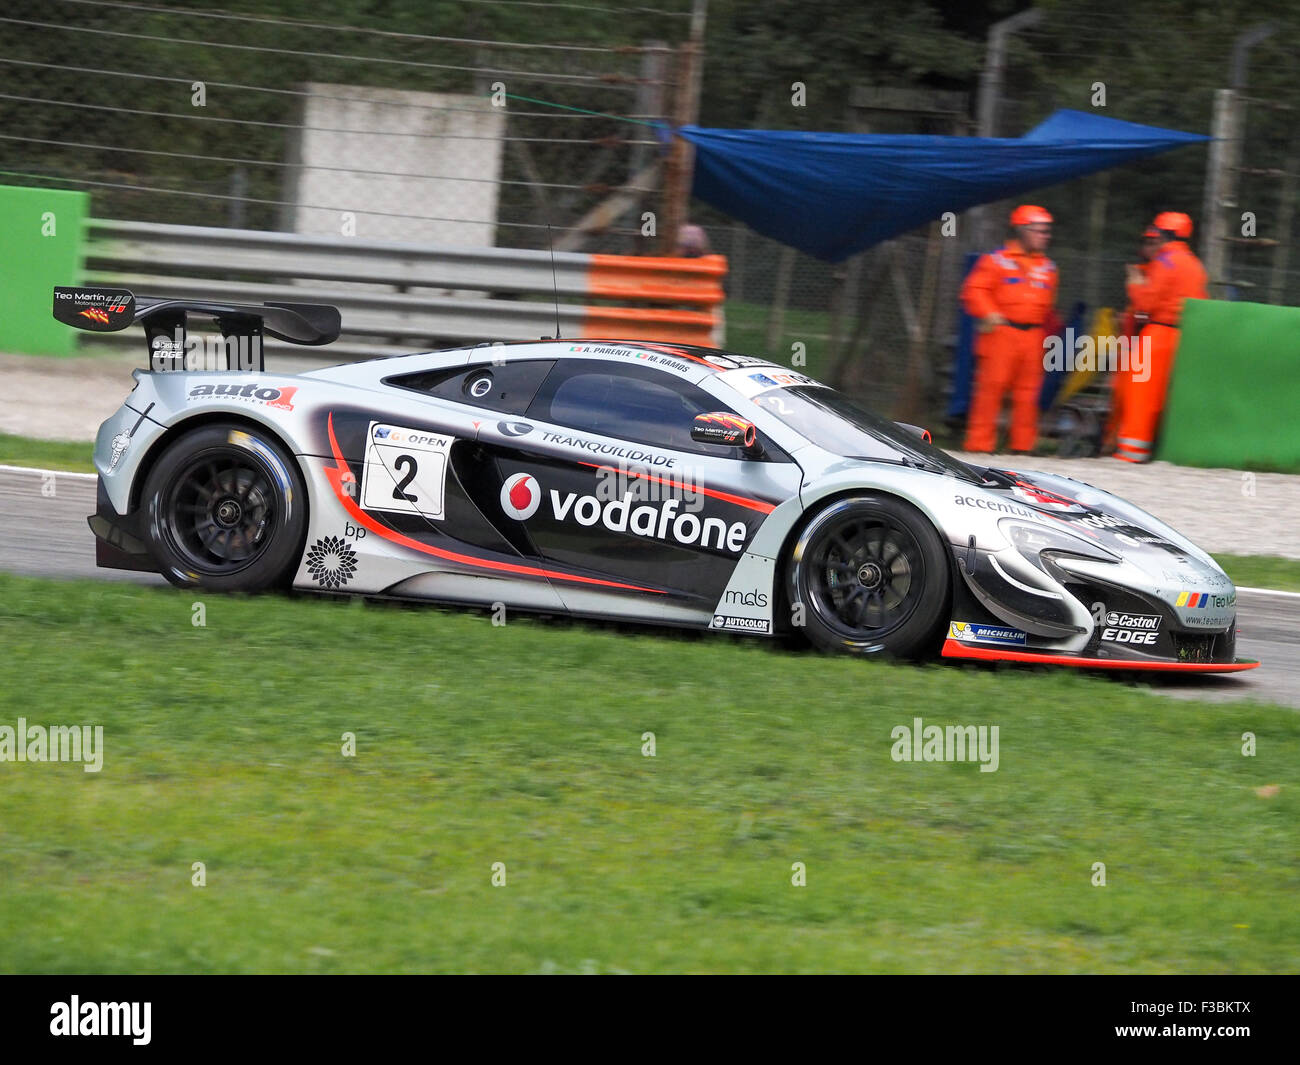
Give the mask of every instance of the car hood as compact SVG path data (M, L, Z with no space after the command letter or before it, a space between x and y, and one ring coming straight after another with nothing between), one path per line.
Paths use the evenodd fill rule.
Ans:
M1063 523L1071 532L1108 549L1149 574L1158 583L1191 591L1221 592L1232 589L1231 583L1213 559L1179 532L1128 501L1074 478L1033 471L991 469L984 471L992 483L984 488L990 494L1043 516L1046 520Z

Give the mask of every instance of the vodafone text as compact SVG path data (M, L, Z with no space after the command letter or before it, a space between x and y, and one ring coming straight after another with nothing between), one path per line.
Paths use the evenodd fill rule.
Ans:
M593 526L599 521L612 532L630 532L637 535L707 548L711 547L739 555L744 547L748 528L742 520L728 524L722 519L715 517L700 517L692 513L681 513L682 501L675 498L668 499L657 507L649 504L633 506L637 501L633 493L629 492L619 499L603 502L594 495L578 495L572 492L561 495L555 488L549 492L554 519L563 522L569 518L584 526Z

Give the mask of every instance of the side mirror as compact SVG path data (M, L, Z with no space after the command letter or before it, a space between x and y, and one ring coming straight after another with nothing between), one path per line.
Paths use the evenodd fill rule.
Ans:
M696 442L722 445L741 449L748 455L756 455L759 450L756 427L753 423L733 414L722 412L714 412L697 415L694 419L691 429L691 439Z
M932 439L930 430L907 423L897 422L895 424L902 429L918 437L927 443L931 443Z

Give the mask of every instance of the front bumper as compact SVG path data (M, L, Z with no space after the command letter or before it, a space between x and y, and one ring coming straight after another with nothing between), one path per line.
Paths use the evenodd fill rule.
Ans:
M1174 672L1189 673L1220 673L1239 672L1256 668L1261 664L1256 660L1236 659L1230 662L1202 662L1161 660L1153 658L1132 659L1114 658L1100 658L1056 653L1049 650L1017 650L971 644L948 638L944 643L941 653L944 657L973 660L1021 662L1115 670Z
M1014 553L1002 552L1000 565L994 553L953 546L954 590L951 625L941 653L945 657L994 661L1035 662L1084 668L1189 672L1234 672L1255 668L1260 663L1236 658L1236 614L1188 611L1179 597L1162 591L1131 566L1093 565L1086 574L1052 566L1050 575L1017 563ZM1196 597L1217 599L1231 608L1230 584L1218 595Z

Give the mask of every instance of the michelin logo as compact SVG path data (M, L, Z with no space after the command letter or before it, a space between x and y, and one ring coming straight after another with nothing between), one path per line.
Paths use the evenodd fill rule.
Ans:
M1010 627L979 623L959 622L950 622L949 637L964 643L981 643L1005 646L1025 646L1027 642L1027 633Z

